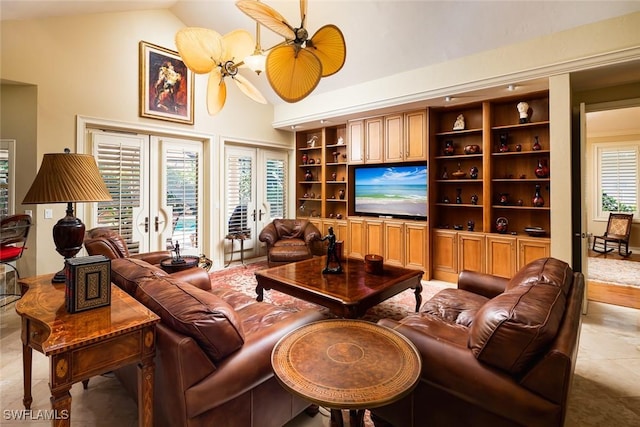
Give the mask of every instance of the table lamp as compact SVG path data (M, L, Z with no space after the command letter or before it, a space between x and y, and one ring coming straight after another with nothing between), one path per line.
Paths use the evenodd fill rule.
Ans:
M112 199L110 194L101 176L93 156L86 154L73 154L66 148L64 153L45 154L41 166L35 179L24 199L22 204L38 204L67 203L66 216L58 221L53 228L53 237L56 247L56 251L66 259L74 257L82 248L85 231L85 226L82 221L74 216L73 202L89 202L108 201ZM65 282L64 268L55 275L51 282L58 283Z

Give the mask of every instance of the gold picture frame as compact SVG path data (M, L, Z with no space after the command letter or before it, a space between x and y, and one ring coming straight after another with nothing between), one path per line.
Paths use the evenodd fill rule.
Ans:
M140 72L140 116L150 118L181 123L194 124L194 76L179 56L178 52L140 40L139 46Z

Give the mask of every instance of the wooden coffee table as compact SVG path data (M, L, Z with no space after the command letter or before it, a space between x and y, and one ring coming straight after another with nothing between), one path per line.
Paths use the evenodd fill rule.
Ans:
M331 409L331 427L343 427L342 409L350 409L350 426L363 426L365 409L387 405L407 395L417 384L421 370L421 359L418 351L408 339L389 328L361 320L334 319L311 323L301 327L284 336L274 347L271 359L274 372L278 380L287 390L311 402Z
M423 271L384 265L383 274L377 275L365 272L363 260L349 258L342 262L343 272L338 274L321 274L326 262L326 255L258 271L256 272L257 284L257 300L262 302L265 289L273 289L303 300L321 305L329 309L338 316L346 318L357 318L363 316L368 309L407 289L415 289L416 312L422 303L422 288L421 281Z

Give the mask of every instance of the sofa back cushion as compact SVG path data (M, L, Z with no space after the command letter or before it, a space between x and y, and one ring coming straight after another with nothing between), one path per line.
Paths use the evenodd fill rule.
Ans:
M112 282L129 294L135 296L135 291L140 281L148 279L154 279L160 277L165 277L169 275L165 271L142 260L131 258L116 258L111 261L111 278Z
M273 223L277 231L278 235L280 239L304 239L304 231L308 223L308 220L288 219L274 219Z
M161 317L161 321L170 328L178 332L193 338L213 362L218 362L241 347L245 343L240 318L230 305L220 298L209 292L168 276L157 278L153 280L144 280L139 283L135 293L135 298Z
M557 260L547 263L537 260L534 266L529 265L524 268L529 273L521 275L523 283L515 283L503 293L488 301L477 313L469 331L469 346L476 358L482 362L517 376L528 370L541 354L546 351L556 336L565 312L567 293L570 288L573 275L566 282L564 274L569 265ZM532 281L536 273L539 280Z

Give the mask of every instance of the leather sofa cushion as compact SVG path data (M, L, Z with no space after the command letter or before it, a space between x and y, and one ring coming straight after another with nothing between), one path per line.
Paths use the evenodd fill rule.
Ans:
M138 282L145 279L154 279L160 277L165 277L169 275L165 271L146 262L135 258L117 258L111 260L111 278L112 282L129 294L135 296L135 291L138 286Z
M238 349L244 344L244 336L241 322L237 314L230 305L216 295L170 277L164 277L153 280L147 280L140 282L135 294L136 299L160 316L163 323L173 330L193 338L214 362L218 362Z
M489 299L483 296L462 290L458 289L443 289L428 301L421 307L420 312L424 312L437 317L447 322L458 324L464 326L470 326L477 312Z
M304 240L297 238L289 238L285 239L282 239L275 242L273 246L275 247L290 246L306 246L306 244Z
M277 231L278 235L280 239L293 239L295 238L304 240L304 230L309 221L305 220L279 219L274 219L273 223Z
M470 328L469 339L469 346L478 360L516 376L522 374L546 350L556 336L565 311L566 297L561 287L542 281L518 286L488 301L477 313L475 319Z
M568 293L573 279L573 272L568 264L555 258L541 258L528 264L518 271L507 284L505 288L505 292L513 289L519 286L527 286L534 283L545 283L560 287L566 297Z

